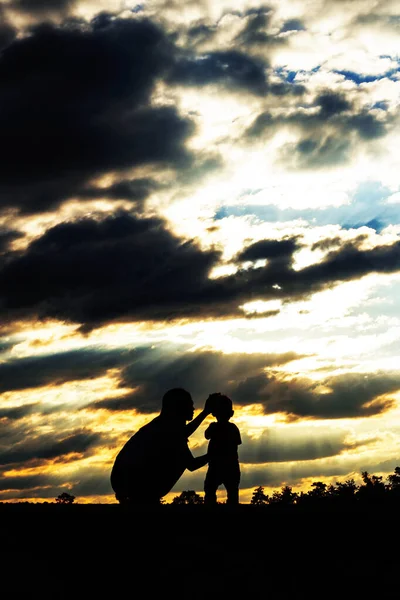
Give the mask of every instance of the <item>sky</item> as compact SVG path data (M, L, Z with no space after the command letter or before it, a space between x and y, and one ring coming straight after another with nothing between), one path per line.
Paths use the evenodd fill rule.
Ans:
M258 485L268 494L286 485L305 492L315 482L360 481L363 470L386 478L400 463L400 120L400 5L390 0L282 0L263 3L228 0L145 0L139 4L125 0L6 0L0 6L0 502L49 502L65 491L82 503L115 503L109 477L116 454L133 433L159 413L163 394L172 387L183 387L192 394L197 415L210 393L220 391L233 399L235 422L242 434L240 501L247 504ZM164 501L190 489L203 494L205 468L185 473ZM206 452L205 428L213 420L210 415L188 442L195 457Z

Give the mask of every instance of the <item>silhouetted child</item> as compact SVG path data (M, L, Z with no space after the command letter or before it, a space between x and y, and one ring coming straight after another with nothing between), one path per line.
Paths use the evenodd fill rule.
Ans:
M205 437L209 440L208 451L208 468L204 483L205 505L217 504L217 490L220 485L224 485L227 493L227 505L239 505L239 495L240 471L238 452L238 446L242 443L239 428L229 420L234 413L231 399L223 394L213 400L213 407L211 414L218 420L209 425L205 432Z

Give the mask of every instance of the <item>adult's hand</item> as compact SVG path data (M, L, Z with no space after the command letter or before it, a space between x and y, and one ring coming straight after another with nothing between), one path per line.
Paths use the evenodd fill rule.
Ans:
M222 393L218 392L217 393L213 393L209 395L205 403L204 410L205 413L210 414L214 410L216 398L220 397Z
M215 399L221 395L220 393L211 393L205 403L203 410L191 421L185 426L186 436L189 437L194 432L209 414L211 414L214 409L215 403Z

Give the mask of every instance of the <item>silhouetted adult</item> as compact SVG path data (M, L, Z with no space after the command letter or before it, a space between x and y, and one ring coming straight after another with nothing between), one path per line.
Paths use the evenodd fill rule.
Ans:
M207 454L195 458L188 447L188 438L212 411L214 397L220 394L211 394L206 401L204 408L194 420L194 403L189 392L181 388L173 388L166 392L162 399L162 407L159 415L138 430L125 444L116 457L111 473L111 485L120 504L137 504L156 505L174 486L186 469L194 471L207 464L208 460Z

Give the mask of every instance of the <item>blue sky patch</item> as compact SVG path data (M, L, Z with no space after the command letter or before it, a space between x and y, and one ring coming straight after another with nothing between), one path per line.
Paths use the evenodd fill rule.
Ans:
M298 209L292 208L281 209L275 205L246 205L224 206L219 208L214 217L218 220L231 216L253 215L262 221L273 222L283 222L301 219L311 223L315 226L322 226L330 224L336 224L346 229L359 228L365 226L372 228L379 232L390 224L400 224L400 212L398 204L386 204L385 201L393 192L378 182L365 182L360 185L354 195L350 204L336 207ZM241 195L249 195L250 190L245 190ZM255 194L260 190L254 190Z

